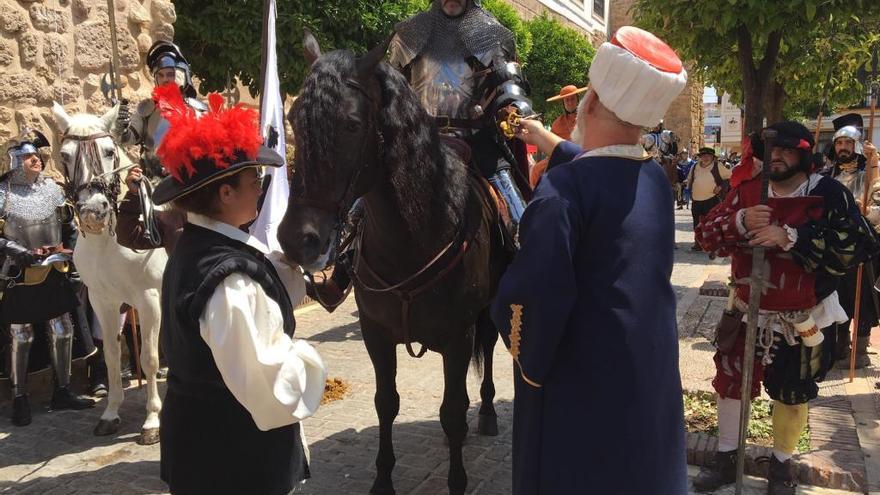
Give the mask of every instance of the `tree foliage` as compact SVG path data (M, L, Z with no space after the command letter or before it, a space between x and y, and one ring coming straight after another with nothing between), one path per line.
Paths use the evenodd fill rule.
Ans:
M278 39L279 75L284 93L297 93L308 68L302 54L302 40L304 28L310 28L325 49L343 48L363 53L390 35L395 24L424 8L426 0L345 0L323 1L277 0L276 35ZM236 77L256 95L259 90L263 0L238 0L234 2L211 0L174 0L178 16L175 24L176 40L191 63L195 74L200 78L202 91L215 91L225 88L230 77Z
M873 0L783 0L770 2L761 0L635 0L636 22L665 39L686 59L695 62L693 71L719 90L730 93L746 106L746 131L758 130L768 105L781 107L779 99L791 98L790 111L812 97L818 102L830 69L834 88L830 93L830 101L835 108L857 102L854 66L866 60L860 56L871 41L871 35L865 25L880 16L880 3Z
M561 102L547 103L546 98L557 94L561 86L571 84L581 87L588 83L588 69L596 52L590 40L573 29L563 25L549 14L545 12L527 23L533 39L533 52L529 62L525 69L525 73L531 85L533 102L536 111L544 113L544 122L550 122L563 111Z

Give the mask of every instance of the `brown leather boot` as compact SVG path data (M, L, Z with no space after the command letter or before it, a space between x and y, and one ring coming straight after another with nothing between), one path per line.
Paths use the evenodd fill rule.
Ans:
M729 452L716 452L713 460L706 466L702 467L698 475L694 478L693 485L694 489L699 492L713 492L723 486L735 482L736 476L736 472L737 456L738 450L734 450Z

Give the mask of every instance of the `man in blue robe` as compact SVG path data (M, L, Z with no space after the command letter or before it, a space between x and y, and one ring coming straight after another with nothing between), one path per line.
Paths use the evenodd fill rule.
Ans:
M675 312L676 300L671 284L675 228L672 195L664 170L638 144L643 127L654 127L686 83L686 74L677 56L665 43L639 28L623 27L598 51L590 70L591 88L581 103L573 138L579 138L584 147L560 140L533 121L523 121L519 137L551 156L550 168L523 216L520 233L521 250L502 279L491 313L514 359L516 368L513 452L514 494L630 494L675 495L687 493L685 437Z

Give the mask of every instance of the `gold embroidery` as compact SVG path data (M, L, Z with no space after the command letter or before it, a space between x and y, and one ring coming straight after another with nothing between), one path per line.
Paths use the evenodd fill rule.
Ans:
M522 379L528 384L539 389L541 385L527 377L524 372L521 364L519 360L521 336L522 318L523 306L518 304L510 304L512 314L510 324L511 328L510 337L510 352L520 371Z
M521 330L522 321L521 321L523 306L516 304L510 304L512 315L510 324L511 326L510 340L511 344L509 353L510 352L515 360L517 360L520 352Z

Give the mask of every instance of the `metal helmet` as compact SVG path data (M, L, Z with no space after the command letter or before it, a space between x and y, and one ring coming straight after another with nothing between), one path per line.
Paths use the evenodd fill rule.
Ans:
M863 151L861 141L862 135L859 129L854 126L846 126L837 130L833 136L832 141L833 146L839 138L847 138L851 139L855 142L854 149L854 154L862 154ZM836 154L836 149L831 151Z
M175 82L184 92L187 96L194 97L196 92L192 84L192 80L191 69L189 63L180 50L178 46L173 43L165 41L156 41L148 51L146 57L146 63L150 70L151 75L155 78L158 71L162 69L170 68L175 70Z
M33 154L40 154L40 149L50 145L49 141L40 131L25 129L18 138L9 145L7 152L10 158L10 170L21 168L23 161L23 157ZM44 169L45 167L45 160L40 156Z

